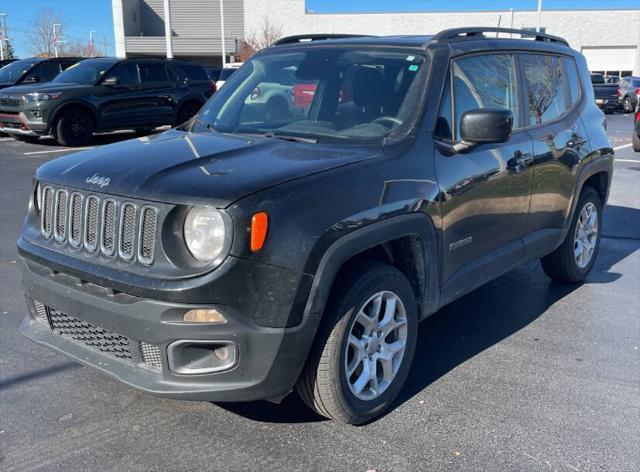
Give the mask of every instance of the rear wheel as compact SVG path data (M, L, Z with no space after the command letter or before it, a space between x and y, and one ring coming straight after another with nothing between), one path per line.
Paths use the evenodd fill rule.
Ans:
M366 261L338 280L329 302L307 363L296 387L297 392L308 406L323 416L349 424L362 424L384 413L400 392L408 375L415 349L417 333L417 308L414 293L405 275L390 265Z
M582 282L590 272L595 262L599 247L602 233L602 202L597 192L592 187L585 187L582 192L568 233L563 243L554 251L541 259L542 266L546 274L553 279L561 282L576 283Z
M56 130L56 137L58 142L62 145L72 147L83 146L89 143L92 138L94 130L93 118L89 112L81 108L73 108L63 112L57 123Z
M632 140L633 144L633 150L636 152L640 152L640 135L637 133L640 133L640 130L636 131L634 131Z
M630 113L634 111L632 103L630 97L627 96L623 101L623 106L624 110L626 113Z

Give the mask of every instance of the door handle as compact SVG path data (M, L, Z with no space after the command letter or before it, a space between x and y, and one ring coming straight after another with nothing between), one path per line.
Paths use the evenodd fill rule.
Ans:
M575 136L574 135L566 144L566 146L570 148L575 148L580 146L586 143L587 139L582 138Z
M508 168L516 172L523 172L529 167L530 167L534 160L532 153L523 153L519 150L517 150L507 164Z

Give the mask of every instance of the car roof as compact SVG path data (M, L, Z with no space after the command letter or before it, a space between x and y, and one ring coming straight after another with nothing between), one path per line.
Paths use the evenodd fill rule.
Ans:
M352 46L356 45L402 47L421 49L425 50L432 45L441 44L448 45L451 49L453 55L489 49L505 49L561 52L565 54L573 52L565 39L537 31L487 27L469 27L445 30L433 35L409 35L375 36L347 34L311 34L286 37L274 43L271 47L320 47L329 45Z

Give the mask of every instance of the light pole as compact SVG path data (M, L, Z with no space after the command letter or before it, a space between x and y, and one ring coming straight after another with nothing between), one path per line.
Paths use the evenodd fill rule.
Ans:
M89 39L90 57L93 58L94 56L94 34L97 32L95 31L90 31L89 34Z
M223 0L219 0L220 10L221 37L221 47L222 59L222 63L223 69L226 65L226 60L225 39L224 16L224 11Z
M537 20L537 25L536 32L538 32L539 33L541 29L542 13L542 0L538 0Z
M4 49L5 51L5 44L6 38L5 40L6 32L6 14L4 13L0 13L0 18L2 19L2 23L0 26L0 60L4 60L5 58Z
M58 38L56 32L59 28L60 24L55 23L57 24L53 24L53 36L54 50L54 54L57 59L58 56Z
M166 55L169 60L173 58L172 40L171 17L170 4L170 0L164 0L163 7L164 5L164 15L165 29L166 51Z

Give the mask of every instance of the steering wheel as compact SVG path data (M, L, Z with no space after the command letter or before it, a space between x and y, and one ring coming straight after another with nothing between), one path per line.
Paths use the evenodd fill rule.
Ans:
M402 121L395 117L391 116L382 116L373 120L371 123L377 123L385 125L391 125L388 127L392 127L395 125L402 125L403 123Z

